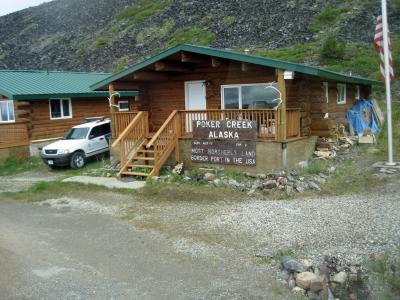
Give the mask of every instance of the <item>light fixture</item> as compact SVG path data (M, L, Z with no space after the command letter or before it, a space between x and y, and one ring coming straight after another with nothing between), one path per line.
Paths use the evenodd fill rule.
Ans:
M294 72L292 71L284 71L284 79L293 80L294 78Z

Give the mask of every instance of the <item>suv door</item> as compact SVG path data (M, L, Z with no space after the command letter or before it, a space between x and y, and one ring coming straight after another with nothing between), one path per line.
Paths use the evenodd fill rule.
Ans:
M108 142L108 138L110 131L110 125L111 124L107 123L105 124L99 125L92 128L89 134L88 149L87 156L93 155L99 153L107 151L109 147Z

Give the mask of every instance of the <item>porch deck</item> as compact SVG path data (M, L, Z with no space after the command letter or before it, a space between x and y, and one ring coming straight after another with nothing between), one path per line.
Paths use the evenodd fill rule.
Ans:
M149 113L145 111L135 112L114 113L112 116L113 124L113 132L114 142L112 147L119 145L120 149L120 156L121 168L119 175L153 176L158 174L159 170L169 157L175 149L176 161L179 161L179 139L183 138L189 138L193 133L192 121L199 120L247 120L256 121L258 128L258 140L268 141L278 141L283 142L292 139L300 137L300 109L287 109L282 117L282 110L264 109L229 109L219 110L215 109L213 110L174 110L160 128L154 133L149 132ZM282 122L286 119L286 123Z

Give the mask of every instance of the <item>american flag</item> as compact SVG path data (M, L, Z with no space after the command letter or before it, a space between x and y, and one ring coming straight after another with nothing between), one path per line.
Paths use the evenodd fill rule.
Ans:
M380 63L381 79L385 81L385 71L384 54L383 33L382 16L380 12L379 13L376 23L374 39L374 43L375 49L379 52L380 58ZM392 57L392 48L390 40L390 36L388 36L389 59L389 67L390 79L393 80L394 78L393 60Z

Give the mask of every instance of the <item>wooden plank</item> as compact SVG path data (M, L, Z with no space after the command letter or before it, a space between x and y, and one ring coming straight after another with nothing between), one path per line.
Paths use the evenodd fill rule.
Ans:
M280 141L285 141L287 132L286 125L287 127L286 120L286 85L284 77L284 70L278 68L277 72L277 76L278 88L281 93L281 99L282 101L279 109L280 113L280 138L279 136Z
M140 71L133 74L134 81L135 80L144 81L166 81L170 79L170 76L167 74L163 73L159 73L148 71Z

